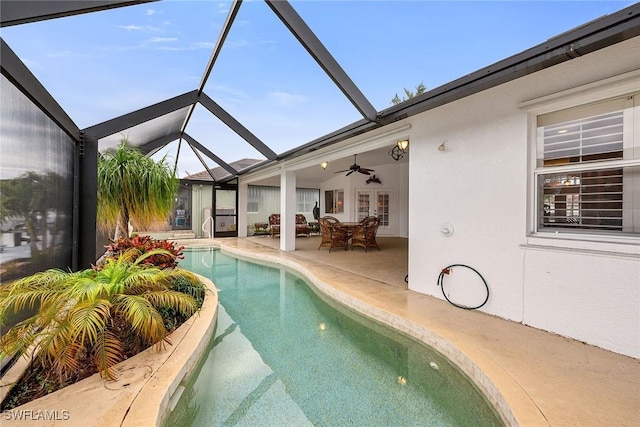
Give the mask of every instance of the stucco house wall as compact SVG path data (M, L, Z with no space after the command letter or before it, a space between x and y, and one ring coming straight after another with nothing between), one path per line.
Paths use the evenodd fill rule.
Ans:
M543 238L532 234L532 152L535 156L535 109L529 105L547 105L547 109L594 101L599 97L620 95L619 90L640 90L640 75L636 74L640 60L640 38L635 38L412 117L409 180L409 289L443 299L437 280L443 267L456 263L470 265L482 274L490 289L490 298L481 311L573 338L629 356L640 357L640 239L630 239L624 242L600 242L584 238L576 241L551 237ZM455 295L468 306L481 295L481 282L471 280L468 292ZM463 274L455 273L445 279L449 284L464 286ZM615 76L631 73L622 89L615 82ZM440 232L443 224L451 224L454 231L448 238ZM438 151L436 147L445 141L446 151ZM537 103L530 101L542 98L554 100ZM553 97L565 90L566 96Z

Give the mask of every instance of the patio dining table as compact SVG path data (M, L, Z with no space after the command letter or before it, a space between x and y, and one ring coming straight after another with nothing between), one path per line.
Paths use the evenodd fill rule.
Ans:
M347 234L347 240L349 240L352 236L354 228L362 223L359 222L340 222L333 225L344 230Z

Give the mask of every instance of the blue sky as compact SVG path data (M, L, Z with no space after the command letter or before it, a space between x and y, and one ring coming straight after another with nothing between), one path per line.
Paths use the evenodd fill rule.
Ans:
M534 46L563 32L635 3L631 1L386 1L353 0L295 1L290 2L377 110L389 107L393 96L422 83L431 89ZM51 93L81 129L184 93L197 88L230 6L230 1L185 1L169 0L5 28L1 30L2 37ZM204 91L278 154L360 119L359 114L265 4L261 1L244 1ZM246 157L263 157L207 112L197 109L186 131L227 162ZM180 176L205 169L189 150L182 149L179 163ZM173 143L164 152L174 157L178 143Z

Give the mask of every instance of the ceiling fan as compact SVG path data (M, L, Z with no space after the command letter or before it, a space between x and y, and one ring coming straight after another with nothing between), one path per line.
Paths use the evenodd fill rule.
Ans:
M370 175L370 171L371 172L375 171L373 169L363 168L359 165L356 162L356 158L357 154L354 154L354 164L349 167L349 169L344 170L336 172L335 173L349 172L345 175L348 176L354 172L358 172L366 175Z

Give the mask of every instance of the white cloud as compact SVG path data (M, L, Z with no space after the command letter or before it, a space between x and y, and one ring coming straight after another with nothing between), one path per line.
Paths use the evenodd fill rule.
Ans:
M264 40L256 42L254 41L249 41L245 39L238 39L234 40L225 40L225 47L230 48L241 48L248 47L261 46L273 44L277 43L273 40Z
M302 95L297 95L285 92L270 92L267 96L268 100L278 106L285 107L291 107L304 104L307 102L308 98Z
M145 11L145 15L148 16L156 15L157 14L161 13L163 12L153 9L148 9Z
M119 25L118 28L124 29L128 31L139 31L144 29L145 28L140 26L134 25Z
M173 42L178 41L178 38L176 37L156 37L146 40L146 43L160 43Z
M166 46L168 45L155 46L154 48L158 50L175 51L187 51L201 49L211 49L214 47L214 43L210 42L195 42L188 46ZM177 41L177 38L173 39L166 38L168 40L156 40L160 42L167 41Z
M192 44L193 48L198 49L212 49L215 45L215 43L211 42L196 42Z
M242 105L247 102L251 101L252 97L245 92L234 87L225 85L215 84L210 83L205 86L205 92L211 96L217 101L221 101L223 104L228 102L233 104Z

